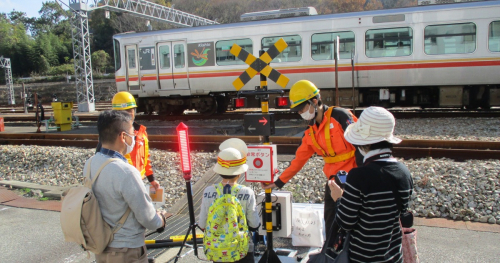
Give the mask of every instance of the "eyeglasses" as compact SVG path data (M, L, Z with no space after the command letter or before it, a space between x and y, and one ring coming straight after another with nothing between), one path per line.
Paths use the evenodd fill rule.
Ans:
M131 138L132 138L136 137L134 135L130 135L130 134L124 131L123 131L125 134Z

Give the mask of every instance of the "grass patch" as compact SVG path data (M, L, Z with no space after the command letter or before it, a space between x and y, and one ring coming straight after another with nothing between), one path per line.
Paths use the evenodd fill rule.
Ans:
M43 201L58 200L56 198L48 197L41 197L43 198L38 198L39 201Z
M21 192L26 193L30 193L31 191L31 189L29 188L24 188L20 189Z

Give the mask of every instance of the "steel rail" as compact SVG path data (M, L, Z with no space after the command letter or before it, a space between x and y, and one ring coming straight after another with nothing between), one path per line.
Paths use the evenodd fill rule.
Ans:
M200 114L170 115L136 115L136 121L150 121L157 120L161 121L196 120L204 119L223 120L236 120L243 119L243 115L248 112L231 112L222 114L208 116ZM399 113L394 113L397 119L426 118L489 118L500 117L500 112L481 112L459 113L414 113L416 112L406 113L403 112ZM27 122L34 121L34 116L4 116L4 122ZM273 112L275 116L275 120L290 119L300 119L300 115L287 112ZM83 115L77 114L80 121L97 121L98 117L97 115ZM357 116L360 112L356 112Z
M452 141L430 140L405 140L395 147L393 152L396 157L401 157L406 159L430 157L435 158L449 158L457 160L476 159L500 159L500 142L474 141ZM69 147L95 148L98 141L98 134L37 134L33 133L27 134L6 134L4 133L0 135L0 145L33 145L46 146ZM210 136L192 135L190 137L191 149L198 151L217 151L220 143L230 137L227 136ZM177 140L177 136L171 135L149 135L150 148L173 151L177 151L178 147ZM270 141L277 145L279 154L294 154L302 138L297 137L271 136ZM261 144L262 138L258 136L236 136L250 144Z

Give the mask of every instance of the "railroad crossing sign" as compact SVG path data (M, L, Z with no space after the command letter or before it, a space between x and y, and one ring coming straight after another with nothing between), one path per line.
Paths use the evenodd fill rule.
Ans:
M288 47L287 43L281 38L263 54L258 58L257 58L236 44L234 44L229 52L243 61L250 66L250 67L241 74L233 83L233 85L238 91L259 72L275 82L279 85L284 88L288 84L289 80L288 78L270 66L269 63L285 49Z

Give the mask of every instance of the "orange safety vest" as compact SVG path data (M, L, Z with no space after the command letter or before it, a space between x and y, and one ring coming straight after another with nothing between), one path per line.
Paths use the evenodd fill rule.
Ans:
M332 111L334 107L330 107L324 114L323 120L318 126L312 125L307 129L300 145L296 152L295 158L291 161L290 165L280 176L278 180L286 184L294 175L300 171L314 153L322 156L325 162L323 169L324 174L328 179L331 175L335 175L340 169L348 172L353 168L357 167L355 157L355 147L346 141L344 137L344 130L339 122L331 116ZM356 117L350 113L353 121L357 121Z
M146 126L140 125L139 129L135 131L135 145L132 151L124 156L128 161L132 165L140 171L142 179L153 174L153 171L151 166L149 150L149 143L148 136L146 130Z
M323 160L324 158L325 163L335 163L340 162L346 160L355 156L355 149L346 153L338 154L334 151L331 140L330 129L326 128L324 130L325 137L327 149L327 152L322 148L320 146L317 142L314 133L313 127L309 125L309 135L311 138L313 144L316 148L322 152ZM326 117L327 121L326 122L325 127L330 127L331 121L331 117ZM325 116L331 116L331 113L334 107L330 107L326 112ZM353 116L354 120L357 121L357 117ZM341 127L337 126L336 127L341 129ZM343 140L343 135L342 138Z

